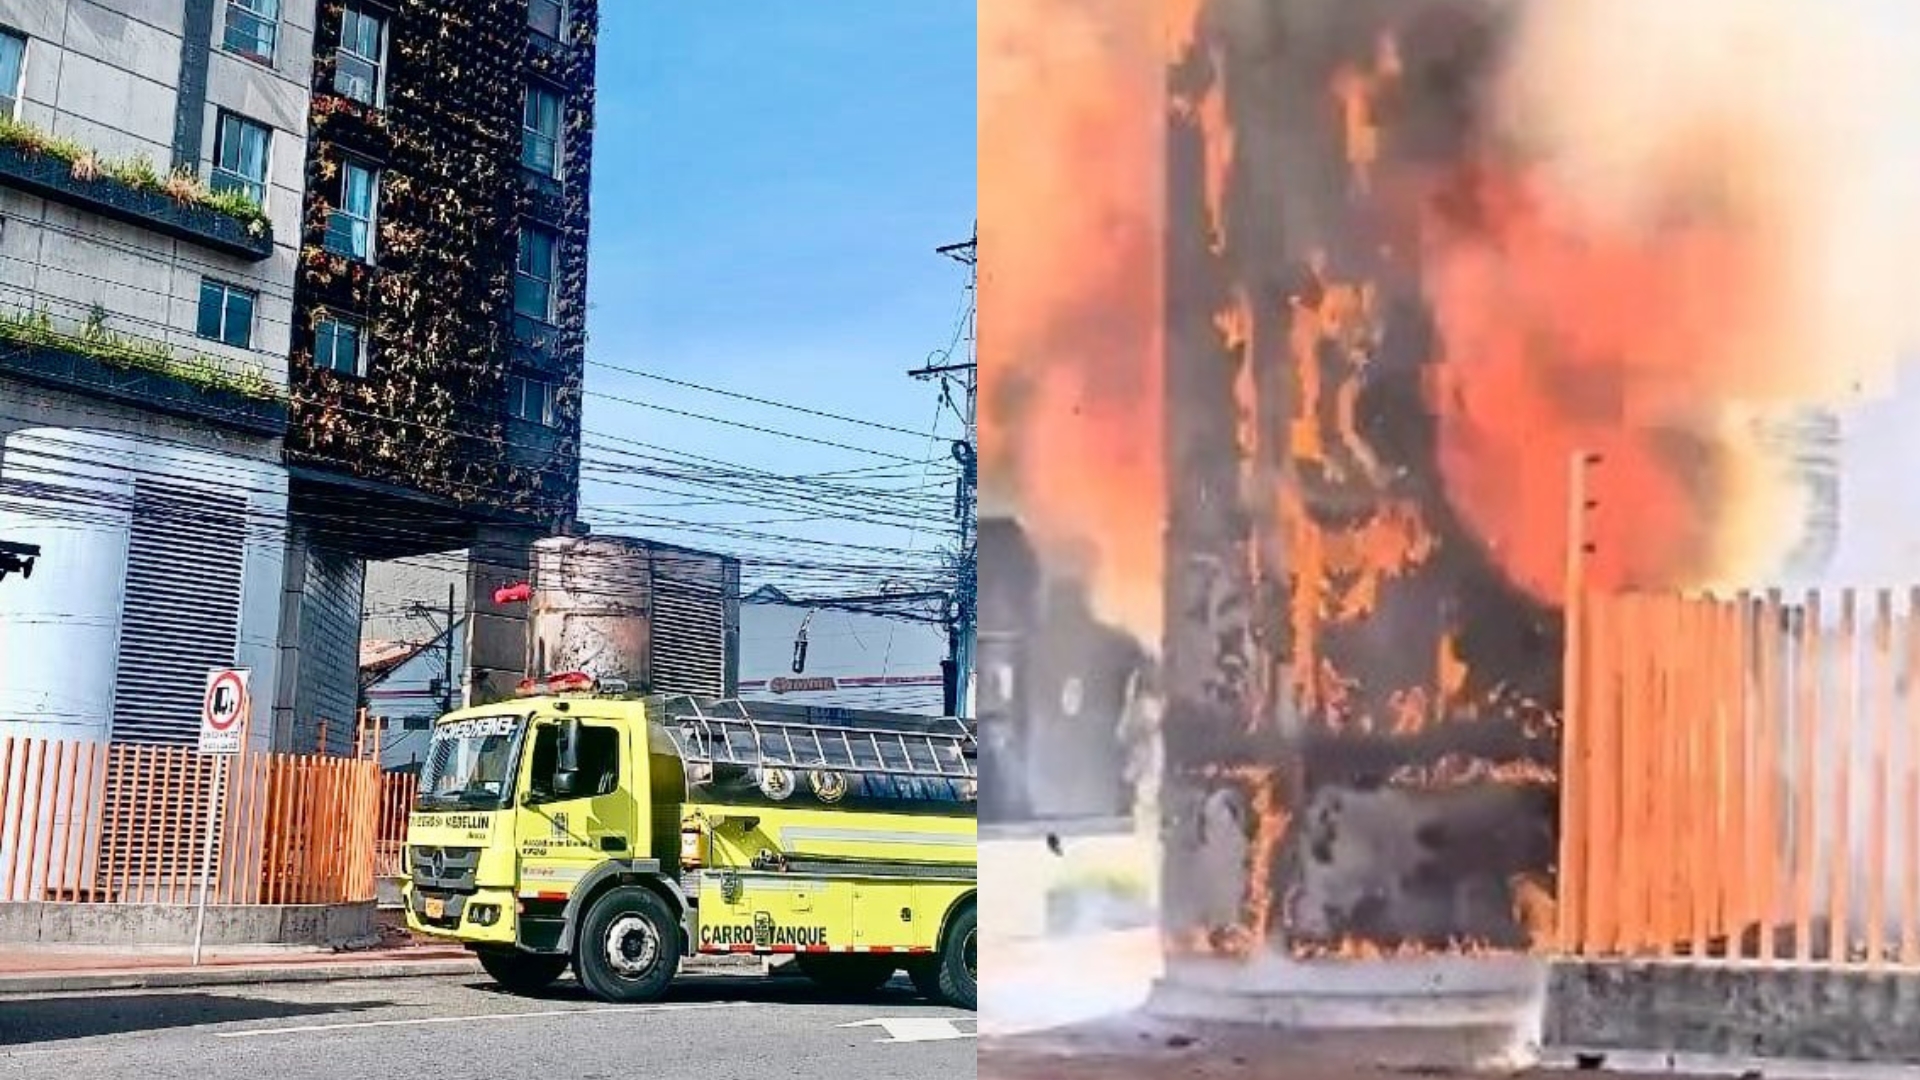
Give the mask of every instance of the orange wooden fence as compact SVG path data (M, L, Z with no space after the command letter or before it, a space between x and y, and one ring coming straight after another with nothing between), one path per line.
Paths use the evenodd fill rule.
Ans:
M402 873L405 834L409 814L418 786L418 776L399 772L383 774L376 827L374 855L376 876L395 877Z
M1743 593L1736 596L1584 595L1570 617L1560 894L1560 947L1575 954L1858 964L1920 963L1920 588L1909 592Z
M255 753L231 759L212 809L217 827L211 863L206 862L209 790L217 781L214 760L186 747L0 737L0 900L190 903L195 897L202 867L211 865L210 904L311 904L371 900L381 845L389 841L392 788L371 759Z

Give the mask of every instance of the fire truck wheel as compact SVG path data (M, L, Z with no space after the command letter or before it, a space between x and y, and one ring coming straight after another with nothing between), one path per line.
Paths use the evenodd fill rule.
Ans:
M941 999L954 1007L972 1010L977 1008L977 975L976 910L971 904L956 915L946 932L939 955L937 981Z
M800 971L817 985L831 992L849 994L869 994L879 989L891 980L897 968L890 960L869 956L812 956L803 954L796 958Z
M582 923L576 947L575 972L584 986L602 1001L621 1003L646 1003L662 996L679 968L681 945L678 923L666 901L650 890L636 886L623 886L607 892L594 901Z
M533 954L509 949L487 949L478 951L477 956L484 971L501 987L516 994L536 993L546 988L564 973L569 963L569 957Z

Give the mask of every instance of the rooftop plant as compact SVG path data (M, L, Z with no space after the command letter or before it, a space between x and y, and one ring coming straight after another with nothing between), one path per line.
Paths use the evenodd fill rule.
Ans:
M239 219L253 236L264 235L269 226L265 213L250 197L238 192L213 192L203 180L185 169L162 175L150 160L138 156L124 160L106 160L73 140L54 136L20 120L0 116L0 145L36 155L46 155L69 164L74 180L85 182L110 181L136 190L165 194L182 203L200 206Z

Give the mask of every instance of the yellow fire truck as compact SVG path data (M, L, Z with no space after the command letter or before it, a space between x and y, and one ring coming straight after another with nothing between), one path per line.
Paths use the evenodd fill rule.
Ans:
M581 984L604 1001L645 1002L663 995L687 953L792 954L802 974L839 991L875 990L904 969L922 995L971 1010L976 1004L977 775L974 730L960 720L697 701L688 697L631 696L578 672L523 683L519 700L450 713L433 727L408 831L404 899L411 929L467 944L497 983L522 993L541 989L572 967Z

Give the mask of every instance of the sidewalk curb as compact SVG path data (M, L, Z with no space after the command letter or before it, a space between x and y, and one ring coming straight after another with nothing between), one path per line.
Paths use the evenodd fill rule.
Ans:
M481 970L477 960L464 958L426 961L398 961L233 967L212 966L202 969L163 969L148 971L92 972L0 976L0 998L22 995L113 990L256 985L479 974Z
M0 975L0 1000L28 995L119 990L261 985L444 976L482 975L480 962L469 957L447 959L213 966L199 968ZM764 971L757 963L751 967L742 964L695 962L684 966L681 976L758 975Z

